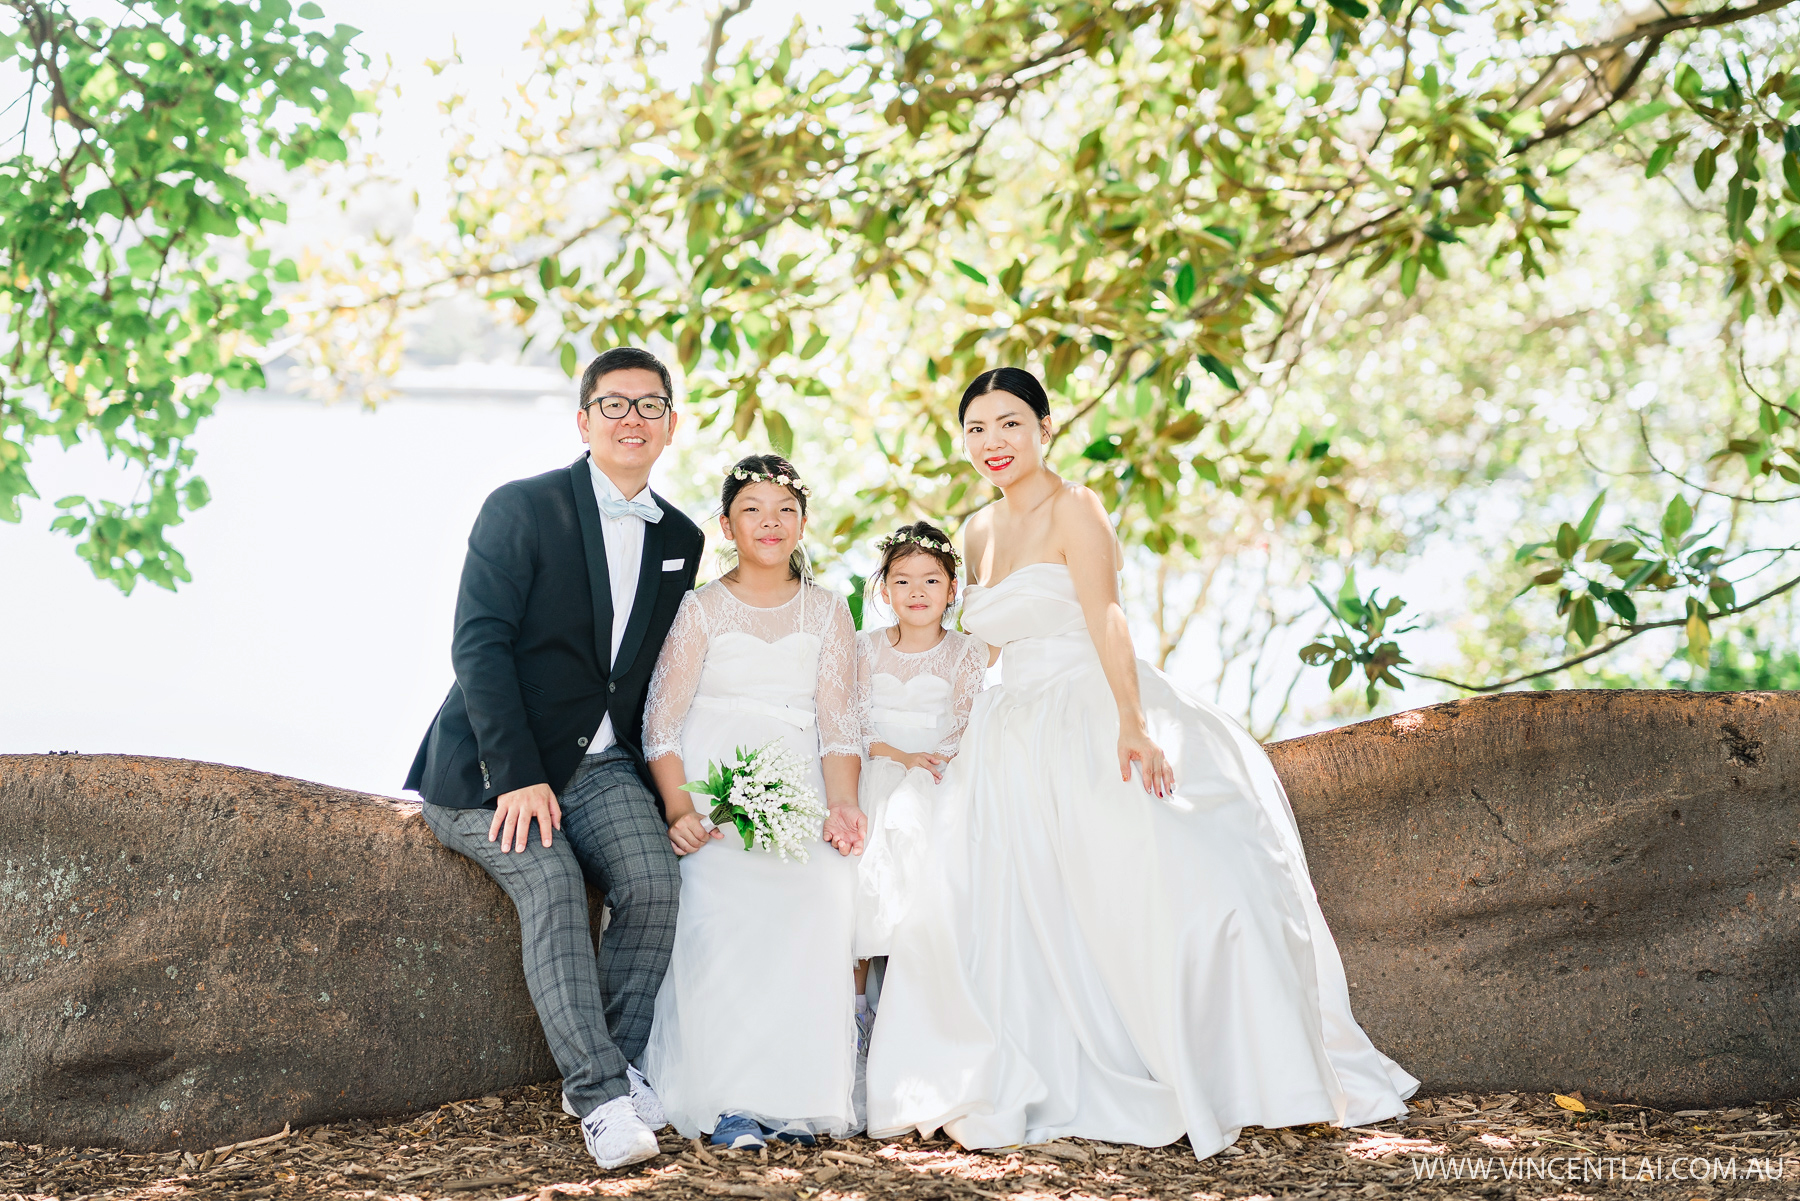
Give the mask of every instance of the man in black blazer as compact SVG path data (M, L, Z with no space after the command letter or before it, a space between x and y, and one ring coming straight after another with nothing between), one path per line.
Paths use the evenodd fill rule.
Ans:
M649 473L677 424L669 371L648 351L618 347L595 358L581 378L577 424L590 452L569 467L504 485L487 497L471 534L458 596L452 652L456 681L421 744L405 786L422 793L426 821L444 844L478 862L511 896L520 917L527 984L563 1079L564 1109L582 1119L584 1138L600 1167L612 1168L656 1155L662 1107L631 1062L643 1054L675 930L681 876L640 747L643 715L651 673L682 598L693 587L704 538L692 521L648 488ZM591 942L585 880L604 889L612 913L596 959Z

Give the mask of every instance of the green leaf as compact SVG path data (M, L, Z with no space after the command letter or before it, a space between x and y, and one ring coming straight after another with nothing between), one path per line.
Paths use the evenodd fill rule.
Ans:
M1660 528L1665 546L1673 547L1692 526L1694 514L1692 509L1682 495L1677 494L1668 505L1661 519Z
M952 258L952 264L958 271L973 281L985 285L990 281L980 270L961 260Z
M1353 669L1352 661L1345 659L1339 659L1332 666L1329 677L1329 688L1335 690L1347 680Z
M1242 390L1233 372L1220 360L1211 354L1202 354L1196 359L1202 367L1233 390Z
M1687 642L1686 652L1689 659L1696 666L1704 668L1710 664L1710 646L1712 639L1709 626L1703 609L1691 597L1688 601L1688 615L1683 627Z
M1115 436L1103 436L1093 442L1082 451L1083 457L1095 462L1105 462L1119 457L1121 452L1119 443Z
M776 452L785 457L793 455L794 435L789 423L779 412L767 407L762 407L761 412L765 429Z
M1576 529L1578 541L1585 542L1592 537L1594 527L1605 500L1606 492L1604 488L1596 497L1587 510Z
M828 344L829 338L823 332L815 332L810 336L798 355L803 361L812 359Z
M1291 45L1291 54L1296 54L1309 39L1316 28L1318 17L1316 12L1307 10L1299 29L1292 40Z
M1697 156L1693 171L1693 177L1696 185L1701 191L1705 191L1716 176L1718 145L1704 150Z
M1191 263L1184 263L1177 275L1174 286L1175 298L1180 305L1185 306L1191 302L1196 290L1196 281L1194 269Z
M1366 18L1369 14L1369 8L1358 0L1329 0L1331 7L1347 16L1358 19Z
M1674 106L1662 100L1655 100L1635 107L1619 122L1617 128L1619 132L1623 132L1672 110Z
M1659 143L1651 155L1646 167L1645 178L1656 178L1663 172L1672 160L1680 140L1680 137L1672 137Z
M1583 595L1575 601L1569 620L1569 626L1584 646L1590 644L1598 634L1599 624L1596 610L1592 595Z
M560 365L568 377L574 378L577 373L578 358L576 348L572 343L565 342L560 346L559 357Z
M1572 560L1578 553L1582 539L1574 528L1566 522L1559 526L1555 540L1555 547L1559 558L1563 560Z
M322 20L326 15L317 3L313 3L309 1L300 5L297 12L301 18L311 20Z
M1702 79L1692 66L1684 63L1677 68L1670 85L1677 94L1691 105L1699 95L1703 86Z

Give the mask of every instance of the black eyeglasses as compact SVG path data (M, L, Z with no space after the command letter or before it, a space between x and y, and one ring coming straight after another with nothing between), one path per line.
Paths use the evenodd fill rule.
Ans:
M634 407L643 420L654 421L665 415L673 405L669 397L655 395L633 398L612 394L592 398L582 406L584 410L597 404L605 418L616 420L623 419Z

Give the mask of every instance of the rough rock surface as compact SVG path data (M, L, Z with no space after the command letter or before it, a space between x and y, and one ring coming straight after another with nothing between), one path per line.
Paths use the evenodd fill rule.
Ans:
M1271 746L1303 833L1316 890L1343 954L1357 1018L1375 1043L1435 1091L1559 1091L1674 1110L1800 1095L1800 692L1713 693L1591 690L1507 694L1432 706Z
M558 1075L525 989L513 906L478 867L439 845L414 805L251 771L178 760L113 756L0 756L0 1081L0 1140L142 1148L218 1144L348 1115L401 1113Z
M1800 1093L1800 695L1560 692L1500 695L1414 711L1271 746L1305 836L1313 878L1345 959L1358 1017L1376 1042L1434 1091L1560 1090L1675 1109ZM229 767L119 756L0 756L0 1099L0 1138L57 1145L204 1146L347 1117L405 1113L554 1076L519 969L516 918L502 893L472 864L440 848L411 805Z

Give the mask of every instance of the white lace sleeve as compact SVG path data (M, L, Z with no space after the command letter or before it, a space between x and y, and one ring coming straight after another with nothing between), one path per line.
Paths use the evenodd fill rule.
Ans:
M706 619L696 593L690 592L684 596L661 650L649 684L643 730L645 761L681 754L683 727L689 708L698 688L709 641Z
M821 755L841 754L860 757L863 733L858 692L856 630L847 605L841 597L820 590L821 599L829 598L830 609L822 631L815 696Z
M856 633L857 701L857 712L860 731L860 746L865 757L876 738L873 721L873 686L875 646L869 630L863 630Z
M950 730L937 748L937 753L953 757L958 751L961 738L967 726L975 697L982 689L987 667L987 645L979 638L967 636L968 642L955 662L952 677L952 722Z

